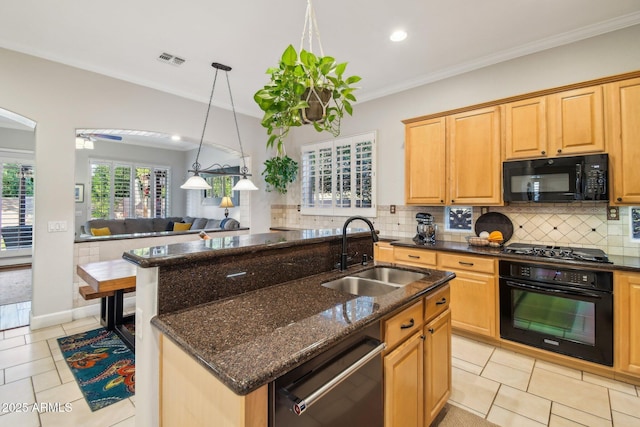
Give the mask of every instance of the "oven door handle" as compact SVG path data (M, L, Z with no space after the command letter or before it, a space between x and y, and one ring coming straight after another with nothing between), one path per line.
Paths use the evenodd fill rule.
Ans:
M560 289L549 287L543 287L524 283L520 282L515 282L507 280L506 283L510 286L518 288L528 289L535 290L547 293L552 293L565 294L577 296L584 296L598 299L602 299L602 295L594 293L589 292L585 292L574 290L564 289Z

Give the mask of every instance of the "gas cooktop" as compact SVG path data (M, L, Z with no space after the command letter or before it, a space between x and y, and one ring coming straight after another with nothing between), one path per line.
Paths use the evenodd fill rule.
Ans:
M583 261L601 263L611 263L604 251L599 249L577 248L558 246L553 246L537 245L518 243L513 243L503 248L503 253L509 254L522 255L544 258Z

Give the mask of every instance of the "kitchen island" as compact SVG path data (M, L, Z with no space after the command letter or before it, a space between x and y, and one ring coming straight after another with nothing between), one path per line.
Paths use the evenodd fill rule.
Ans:
M190 417L207 396L216 396L218 416L226 411L231 413L224 416L229 425L259 425L267 414L266 385L283 374L328 349L351 334L403 308L440 287L455 276L450 273L420 268L426 277L387 294L376 297L360 297L324 287L321 283L372 267L356 264L341 272L334 267L340 258L342 230L302 230L242 236L136 250L125 253L124 258L138 265L138 293L136 313L137 404L136 424L148 426L160 425L160 412L177 410L181 417ZM193 394L178 393L169 401L164 401L162 393L177 390L179 381L162 386L163 364L171 360L191 364L198 380L206 382L208 391L198 397L195 384ZM353 232L349 234L349 255L353 260L369 259L374 249L369 233ZM168 352L178 357L161 362L158 357ZM248 407L257 418L247 420ZM187 369L173 366L173 373Z

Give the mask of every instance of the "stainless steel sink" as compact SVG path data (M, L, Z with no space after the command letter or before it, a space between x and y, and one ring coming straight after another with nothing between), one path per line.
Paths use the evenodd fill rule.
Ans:
M425 274L392 268L384 267L378 267L328 282L322 284L322 286L361 296L379 296L391 292L408 284L426 277Z
M328 282L322 284L322 286L360 296L380 296L398 289L400 286L389 284L374 280L364 278L360 277L348 276Z
M424 278L425 274L403 270L385 267L377 267L372 269L364 271L354 275L354 276L358 277L371 279L387 283L403 286L413 282Z

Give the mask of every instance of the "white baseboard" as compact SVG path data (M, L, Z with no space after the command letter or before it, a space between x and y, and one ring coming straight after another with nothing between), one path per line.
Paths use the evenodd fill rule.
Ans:
M92 316L98 316L100 313L100 303L98 299L96 304L79 307L61 312L53 313L41 316L33 316L32 311L30 314L30 328L33 330L70 322L74 320ZM135 296L133 296L124 298L124 312L134 312L136 307Z
M73 320L73 310L66 310L60 312L52 313L40 316L34 316L32 310L30 313L30 325L31 330L34 330L69 322Z

